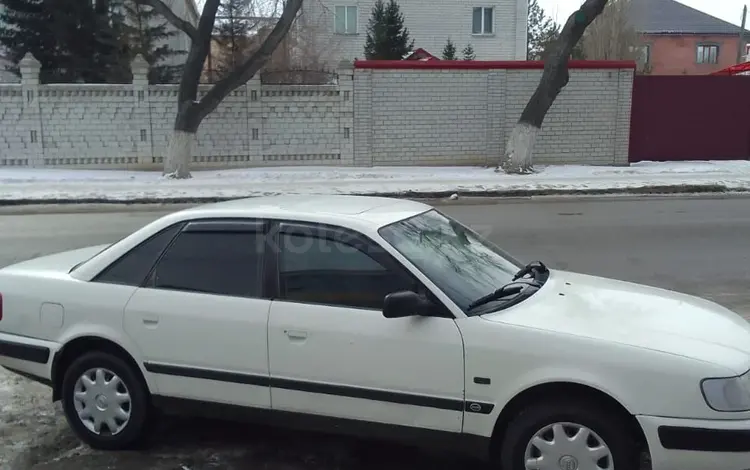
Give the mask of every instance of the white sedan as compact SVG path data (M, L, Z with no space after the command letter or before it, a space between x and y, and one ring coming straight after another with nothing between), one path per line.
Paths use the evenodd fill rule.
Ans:
M496 462L503 469L637 469L641 454L648 452L653 470L744 470L750 468L750 327L740 316L712 302L679 293L619 281L548 269L540 261L524 265L473 231L428 205L404 200L350 196L288 196L240 200L197 207L167 215L111 245L75 250L25 261L0 270L0 366L51 386L73 430L90 447L113 450L130 448L142 440L156 411L209 414L229 410L231 415L286 425L449 446Z

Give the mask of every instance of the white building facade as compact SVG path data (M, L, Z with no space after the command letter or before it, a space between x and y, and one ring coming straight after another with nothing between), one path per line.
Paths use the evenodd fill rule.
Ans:
M460 59L462 50L468 45L472 46L477 60L526 60L528 0L399 0L399 5L410 35L415 41L415 48L421 48L436 56L440 56L449 38L454 44ZM376 0L309 0L303 3L302 19L304 27L310 29L307 35L313 35L316 47L326 52L326 62L335 63L342 60L364 59L364 48L367 35L367 26Z

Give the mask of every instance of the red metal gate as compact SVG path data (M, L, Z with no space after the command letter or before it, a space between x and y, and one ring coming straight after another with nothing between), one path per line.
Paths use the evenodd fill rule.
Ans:
M634 81L629 158L631 162L647 160L660 161L724 160L750 159L750 76L708 76L636 76Z

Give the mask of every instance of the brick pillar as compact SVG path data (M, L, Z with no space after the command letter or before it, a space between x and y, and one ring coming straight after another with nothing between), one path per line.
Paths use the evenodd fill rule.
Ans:
M153 152L153 143L150 110L149 83L148 79L149 65L142 55L138 54L131 63L133 92L135 103L133 137L135 144L135 149L137 158L137 162L133 163L128 163L129 168L133 164L138 165L146 165L152 162Z
M635 71L631 69L622 69L618 73L617 111L616 114L614 151L613 160L613 164L617 166L629 166L630 121L632 104L633 84Z
M22 120L25 130L21 136L25 150L21 155L9 155L16 165L36 167L44 166L44 145L40 96L40 85L39 78L41 65L31 53L27 53L19 63L21 78L23 107L22 112Z
M372 69L356 69L354 72L354 78L353 83L354 87L353 94L354 101L353 105L354 139L354 166L360 166L369 167L373 166L372 143Z
M355 139L353 126L354 122L354 103L353 94L354 88L353 73L354 71L352 62L347 61L342 61L339 65L339 90L340 108L339 112L340 120L339 138L341 158L341 165L353 166L355 162L354 155Z
M507 71L504 69L494 69L487 72L487 112L489 119L487 133L487 146L486 165L490 167L494 167L498 165L504 153L505 148L506 108L506 85Z
M250 165L263 165L263 126L265 118L263 114L262 93L262 84L260 74L256 73L254 77L249 80L246 85L248 102L247 113L248 126L247 127L249 134L247 139Z

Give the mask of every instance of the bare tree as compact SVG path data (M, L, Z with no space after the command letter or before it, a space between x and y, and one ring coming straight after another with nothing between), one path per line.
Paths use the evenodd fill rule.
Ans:
M533 171L532 159L534 144L547 114L559 94L569 81L569 61L575 47L581 39L586 29L602 12L609 0L586 0L577 11L570 15L557 40L552 46L550 52L546 59L540 83L524 109L508 140L504 154L496 171L503 170L507 173L523 174Z
M136 0L138 3L151 6L174 26L188 35L191 40L191 44L180 81L178 95L178 108L173 130L164 160L164 174L170 177L182 179L191 177L189 167L195 135L201 123L230 93L250 80L265 64L290 30L302 5L303 0L286 0L282 13L272 30L254 53L227 75L215 83L207 93L199 100L198 93L200 78L209 53L220 0L206 0L197 27L176 15L162 0Z
M589 60L627 60L642 61L641 48L642 39L635 27L631 10L634 6L631 0L611 0L600 16L587 29L581 41L584 54Z

